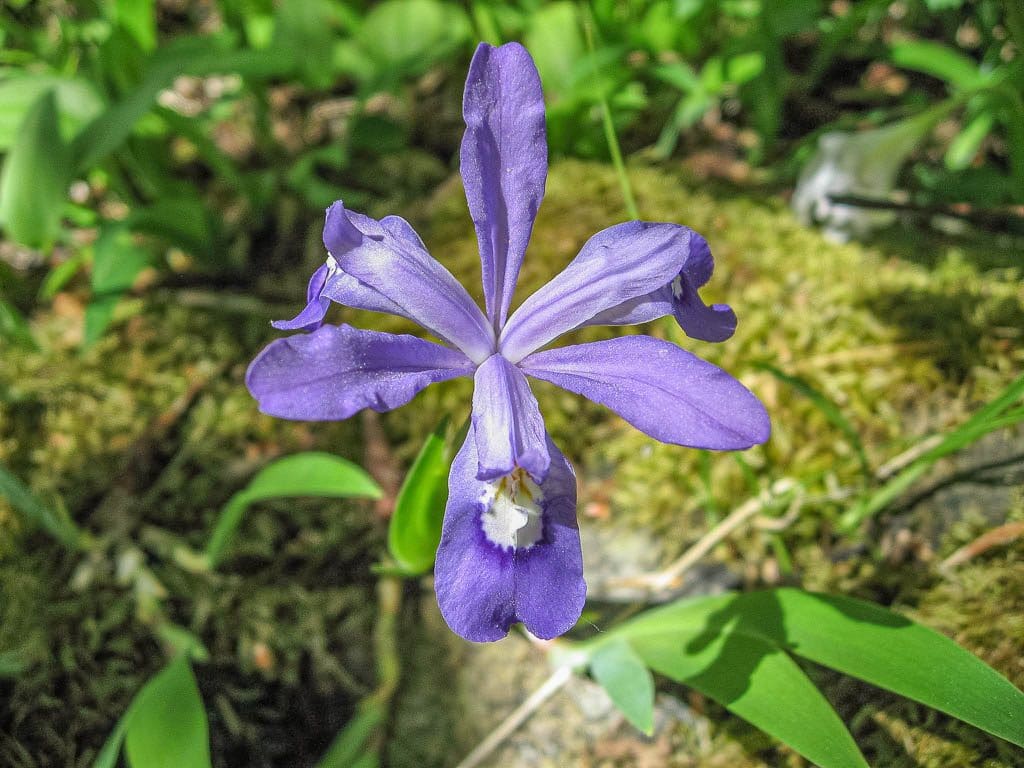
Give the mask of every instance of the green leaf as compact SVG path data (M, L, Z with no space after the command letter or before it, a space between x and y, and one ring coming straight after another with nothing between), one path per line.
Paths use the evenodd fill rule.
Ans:
M273 49L236 51L227 47L224 40L213 36L182 36L157 48L148 59L145 71L136 88L119 101L113 104L82 128L71 143L71 159L77 171L89 169L118 147L132 132L138 120L152 108L159 93L171 85L175 77L181 75L204 76L217 73L237 73L249 76L267 76L289 72L292 60Z
M445 439L448 422L446 417L426 440L404 481L397 498L394 513L389 524L388 545L390 554L409 575L426 572L432 567L441 534L441 528L447 496L447 481L452 458Z
M568 97L575 84L575 71L586 51L578 8L575 3L561 1L542 6L530 15L530 23L525 33L524 44L531 53L541 77L546 95L550 105Z
M360 48L376 65L377 78L416 76L422 74L435 63L445 58L470 37L471 25L464 11L456 5L435 0L387 0L372 7L357 30L356 39Z
M104 226L95 244L91 280L92 296L85 315L85 327L82 346L87 349L98 340L111 322L117 303L125 292L130 289L139 272L149 264L150 258L149 253L135 242L133 235L127 229L124 223Z
M0 174L0 219L9 237L17 242L32 247L49 248L58 232L61 214L71 176L67 148L60 134L55 93L50 89L36 100L26 114Z
M140 692L132 705L125 735L125 754L131 768L208 768L211 764L207 718L195 678L186 657L180 656L148 683Z
M654 721L654 681L643 661L626 640L619 639L601 646L590 659L590 669L595 679L607 692L615 704L634 726L649 736L653 733Z
M844 596L819 594L788 588L740 596L734 609L759 625L769 638L784 645L795 654L866 681L949 714L1020 746L1024 746L1024 694L997 672L949 638L879 606Z
M79 548L85 543L83 535L74 523L64 514L60 514L42 503L23 483L2 465L0 465L0 495L4 496L27 523L43 530L70 548Z
M318 764L316 768L347 768L361 764L369 756L363 752L365 744L374 730L384 721L384 711L380 703L374 699L368 698L361 702L355 716L338 734L325 755ZM370 753L369 758L375 760L375 756Z
M111 18L132 36L141 49L148 52L155 48L157 40L156 17L156 0L108 0Z
M883 510L922 476L940 459L964 448L989 433L1024 421L1020 413L1008 410L1024 396L1024 374L1008 385L997 397L980 409L961 425L947 433L938 444L888 480L879 488L850 507L840 519L840 526L845 530L850 531L863 521Z
M630 642L644 661L657 671L676 681L700 691L757 727L782 741L822 768L867 768L867 764L845 726L829 703L791 658L774 644L754 635L725 628L703 628L699 626L631 637Z
M29 109L46 91L54 90L56 99L59 123L62 137L69 137L80 126L97 115L103 109L103 101L92 84L84 79L67 77L45 73L16 72L0 82L0 103L3 107L0 111L0 151L7 150L19 135L21 125Z
M913 41L903 41L893 44L890 49L890 57L895 65L924 73L945 81L952 87L958 89L973 88L983 83L986 79L974 61L944 44L928 41L917 40Z
M31 349L38 348L27 321L18 309L4 299L0 298L0 337L20 346Z
M971 165L982 143L991 131L995 121L995 113L988 111L983 111L972 118L963 128L950 144L944 159L946 167L952 170L963 170Z
M810 400L829 422L845 435L856 453L863 472L867 476L871 476L872 472L859 434L853 425L833 402L803 379L786 373L771 365L762 363L755 366L767 372L780 381L786 384Z
M206 556L210 567L215 567L242 520L247 507L258 500L300 496L340 498L356 497L376 499L382 496L380 488L361 468L341 458L322 452L306 452L282 458L267 466L257 474L246 488L232 496L219 515L206 548Z

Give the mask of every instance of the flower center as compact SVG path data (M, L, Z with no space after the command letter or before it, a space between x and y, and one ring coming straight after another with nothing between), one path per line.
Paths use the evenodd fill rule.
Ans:
M540 539L543 532L542 517L543 492L529 477L523 469L517 467L513 472L489 484L483 500L485 507L481 517L481 526L488 541L504 549L528 549Z

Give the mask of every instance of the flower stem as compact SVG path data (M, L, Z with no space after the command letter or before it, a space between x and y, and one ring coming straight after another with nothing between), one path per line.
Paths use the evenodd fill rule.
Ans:
M630 219L636 220L640 218L632 187L626 170L616 132L609 103L606 95L602 93L599 99L599 105L601 109L603 127L606 141L613 165L617 174L626 210ZM590 11L589 4L584 4L582 16L584 31L588 51L592 56L595 50L593 36L593 19Z

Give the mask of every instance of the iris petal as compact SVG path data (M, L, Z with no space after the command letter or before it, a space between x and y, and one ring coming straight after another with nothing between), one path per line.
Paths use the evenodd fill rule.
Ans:
M544 193L547 173L547 152L544 103L540 77L528 52L518 42L496 47L481 43L469 68L464 95L463 110L466 128L461 147L461 172L471 215L475 225L481 257L484 294L488 316L496 330L504 324L535 218Z
M713 342L724 341L733 335L737 322L736 314L727 304L706 305L700 297L697 290L709 281L715 266L706 239L694 232L690 238L688 254L678 274L667 284L650 293L630 300L604 311L587 321L584 325L629 325L647 322L671 314L686 334L692 338Z
M390 216L378 221L347 211L339 200L328 209L324 240L342 272L375 291L400 310L400 314L412 319L443 340L457 347L476 363L481 362L494 352L494 333L483 314L460 283L429 254L409 224L399 217Z
M547 441L552 464L545 480L541 483L543 524L542 537L529 548L508 550L495 546L484 534L481 520L492 492L492 484L477 478L477 438L471 429L452 466L449 481L449 493L441 541L436 555L435 586L441 612L451 629L468 640L480 642L493 641L505 636L514 622L520 621L536 636L547 639L563 634L575 624L581 614L586 595L580 541L576 518L576 480L570 465L548 436Z
M639 335L571 346L535 353L522 361L521 368L526 374L552 383L609 407L634 426L659 441L699 448L722 450L744 449L766 441L770 432L770 423L763 405L739 382L723 370L666 341Z
M538 483L546 476L550 461L543 419L536 400L523 373L509 363L500 355L493 355L477 369L475 376L472 419L475 430L479 463L477 475L480 479L493 479L510 473L517 466L527 470Z
M560 273L526 300L510 318L501 335L499 347L503 355L514 363L566 332L586 323L603 311L666 286L675 278L688 255L692 230L678 225L632 221L608 228L590 238L572 262Z
M472 373L473 365L461 352L415 337L361 330L346 326L325 325L311 333L295 335L272 342L250 364L245 381L262 412L282 418L306 420L342 420L367 407L382 412L404 405L429 384Z

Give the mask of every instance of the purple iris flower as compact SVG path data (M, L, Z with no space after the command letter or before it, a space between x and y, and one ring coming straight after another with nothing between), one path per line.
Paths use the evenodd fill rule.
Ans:
M638 324L671 314L690 337L721 342L733 334L737 317L727 305L705 306L696 291L710 279L714 265L706 240L683 225L630 221L595 234L560 274L509 313L516 282L547 178L544 95L534 62L524 48L515 42L498 48L481 43L470 66L464 97L465 132L461 150L461 172L479 243L486 312L482 312L451 273L431 256L408 223L395 215L376 220L334 204L327 211L323 240L330 256L310 279L306 306L295 319L274 323L278 329L309 331L272 342L250 365L246 383L264 413L294 420L341 420L367 407L382 412L404 405L429 384L462 376L475 378L470 430L452 465L442 536L436 557L435 584L441 611L453 631L474 642L500 639L517 620L539 637L551 638L568 631L580 617L586 594L576 513L576 480L571 466L549 437L527 377L544 380L603 404L660 442L710 449L744 449L767 440L770 427L763 405L734 377L668 342L640 334L545 350L558 336L583 326ZM442 342L322 323L331 301L347 306L395 314L413 320Z

